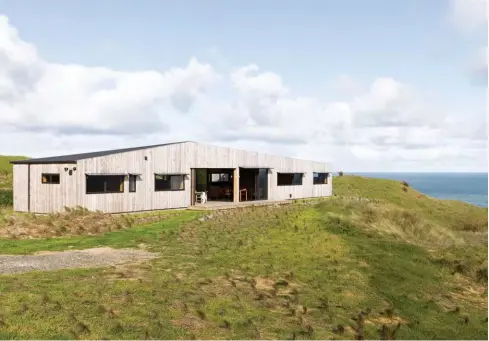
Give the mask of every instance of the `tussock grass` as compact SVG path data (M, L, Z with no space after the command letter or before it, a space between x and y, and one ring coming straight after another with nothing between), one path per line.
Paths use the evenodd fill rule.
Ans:
M447 228L443 225L437 224L436 220L429 220L425 218L418 212L411 210L407 210L395 205L383 204L379 204L379 201L370 199L360 200L354 198L336 197L331 200L320 203L319 206L322 210L328 211L333 216L338 214L349 217L354 224L358 227L367 230L374 230L381 234L394 236L398 239L406 242L431 247L443 247L455 245L462 245L470 242L465 239L466 234L460 233L459 231Z
M445 227L460 230L475 230L487 232L487 223L488 209L457 201L434 199L423 194L394 180L376 179L358 176L346 176L334 179L334 192L336 196L343 197L359 197L364 199L379 200L404 209L413 211L420 215L423 219L434 220Z
M127 229L137 225L148 224L167 219L176 214L181 214L175 211L146 213L140 214L127 214L115 215L103 213L99 211L93 212L81 207L71 208L66 207L64 212L45 215L40 215L25 213L18 213L8 209L0 209L0 238L21 239L46 238L66 236L87 235L97 235Z

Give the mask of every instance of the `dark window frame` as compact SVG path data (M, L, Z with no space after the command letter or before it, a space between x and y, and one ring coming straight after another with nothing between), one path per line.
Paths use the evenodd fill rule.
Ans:
M325 172L314 172L313 175L313 185L321 185L328 184L329 173ZM322 181L320 180L323 179ZM315 176L316 175L318 176Z
M185 174L154 174L154 190L155 192L174 191L185 191ZM182 188L174 189L171 188L172 181L172 177L182 177L182 184L183 184ZM158 180L161 181L168 181L169 185L169 188L158 188L157 183ZM168 177L168 180L159 179L156 178L159 176L164 177Z
M134 174L129 174L128 182L129 180L128 187L128 191L131 193L135 193L137 190L137 181L138 175Z
M58 173L42 173L41 176L41 183L44 184L60 184L60 174ZM53 177L57 177L57 181L53 180ZM46 182L43 181L43 178L46 177Z
M124 193L125 189L125 175L86 175L85 180L86 190L86 194L119 194ZM104 191L89 191L89 187L88 184L89 178L106 178L103 182ZM120 178L119 186L119 190L115 191L109 190L107 190L107 178Z
M303 185L303 181L304 173L289 173L277 172L277 185L278 187L287 186L301 186ZM292 179L291 183L284 183L284 176L289 176L293 177L290 179ZM294 183L294 179L296 178L297 175L300 179L300 183ZM282 180L281 178L282 175Z

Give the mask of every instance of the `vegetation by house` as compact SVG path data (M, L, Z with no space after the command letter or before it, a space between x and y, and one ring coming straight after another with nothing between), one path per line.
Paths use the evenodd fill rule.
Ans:
M161 257L149 262L100 269L68 270L0 276L0 338L63 339L151 339L225 338L230 339L363 339L487 339L487 209L457 202L434 200L396 181L344 176L334 180L335 196L324 200L301 200L289 205L255 207L216 212L176 211L149 214L111 216L77 209L63 214L40 217L3 210L0 229L6 231L0 239L2 253L20 254L102 246L137 247L160 253ZM11 235L13 227L30 226L23 232L36 231L29 240L25 235Z
M10 164L10 161L27 159L27 157L21 156L8 156L0 155L0 190L3 189L11 189L12 187L12 164Z
M0 207L11 206L13 205L12 178L13 180L12 164L10 164L10 161L17 160L26 159L26 157L20 156L4 156L0 155Z

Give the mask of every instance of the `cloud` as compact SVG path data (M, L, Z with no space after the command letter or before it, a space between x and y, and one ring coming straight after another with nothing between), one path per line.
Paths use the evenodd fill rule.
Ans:
M476 85L487 86L488 80L487 55L487 26L488 0L451 0L449 14L449 19L455 28L467 38L476 37L480 34L484 37L484 42L479 42L479 47L473 54L470 59L467 72L473 84Z
M91 68L80 65L51 63L42 59L38 54L34 46L21 40L16 29L11 26L7 18L3 16L0 19L0 100L0 124L9 125L19 130L46 131L63 134L71 134L76 132L90 134L125 134L153 132L166 129L163 108L169 113L187 113L198 97L205 93L207 87L219 78L211 66L192 58L185 68L174 68L164 72L154 71L128 72L112 70L107 68Z
M341 93L350 94L355 93L359 88L359 86L356 80L352 77L350 75L342 74L335 80L334 84L336 89L340 91Z
M450 5L450 21L462 32L467 33L471 33L479 29L487 29L487 12L488 0L451 0Z
M403 170L408 166L417 171L436 166L443 170L459 167L458 158L465 154L467 169L486 168L486 148L487 131L481 128L481 122L465 122L462 116L441 110L422 97L413 86L389 77L375 78L363 93L358 86L346 99L327 101L318 96L298 96L291 85L287 85L280 75L253 64L242 66L222 74L214 66L192 57L186 65L165 70L144 70L131 72L103 67L89 67L79 64L53 63L41 57L33 44L23 41L6 17L0 15L0 153L7 153L40 156L185 140L199 141L239 148L332 162L339 168L360 170L364 169Z
M469 70L468 70L474 84L477 85L487 86L488 82L488 52L487 54L488 49L487 46L479 48L471 59L469 63Z

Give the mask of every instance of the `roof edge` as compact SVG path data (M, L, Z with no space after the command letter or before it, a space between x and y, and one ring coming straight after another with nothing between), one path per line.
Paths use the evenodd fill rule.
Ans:
M34 161L37 159L32 159L32 161L31 161L28 159L24 160L17 160L9 161L10 164L75 164L78 162L75 160L55 161L47 162L49 161Z
M15 160L9 162L12 164L67 164L76 163L80 160L116 154L160 147L171 145L182 144L192 142L196 143L193 141L177 141L179 142L174 142L152 145L141 146L118 149L99 151L65 155L56 156L48 157L34 158L22 160Z

